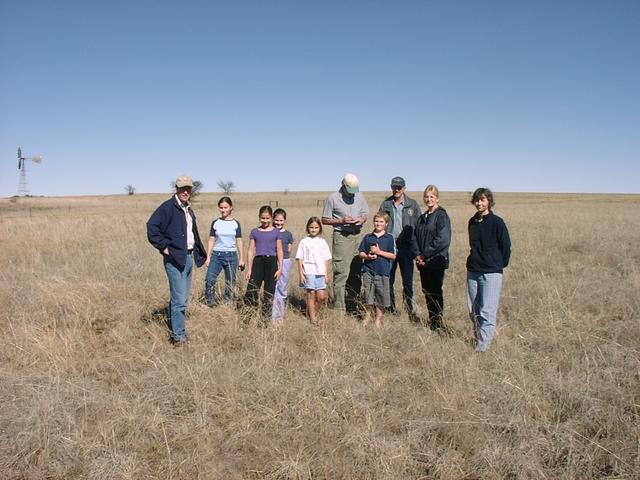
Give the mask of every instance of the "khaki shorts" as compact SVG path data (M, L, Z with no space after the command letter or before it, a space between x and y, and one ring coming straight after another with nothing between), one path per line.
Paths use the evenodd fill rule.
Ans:
M389 307L391 303L390 300L390 283L389 276L386 276L372 273L368 271L362 272L362 277L364 288L365 305L376 305L382 307Z

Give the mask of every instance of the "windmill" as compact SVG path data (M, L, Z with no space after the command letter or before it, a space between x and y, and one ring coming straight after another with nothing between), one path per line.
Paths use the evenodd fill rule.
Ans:
M17 152L18 160L18 168L20 172L20 176L18 188L18 196L28 196L29 192L27 179L26 172L26 160L30 160L35 163L40 163L42 160L42 156L38 155L31 157L27 157L23 156L21 148L19 147Z

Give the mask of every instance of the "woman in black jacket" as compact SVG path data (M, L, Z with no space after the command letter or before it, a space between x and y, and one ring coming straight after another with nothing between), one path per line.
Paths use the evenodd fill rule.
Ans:
M445 272L449 264L449 248L451 240L451 225L449 217L445 209L439 206L439 189L433 185L428 185L424 191L423 197L427 210L419 217L415 230L415 238L417 245L418 256L416 258L417 267L420 275L422 290L425 295L429 318L429 324L432 330L439 330L443 328L442 316L444 303L442 290Z
M509 265L511 250L511 242L507 227L502 219L493 213L494 199L492 191L485 187L480 187L474 191L471 202L476 209L475 215L469 220L468 227L470 250L466 265L467 269L467 293L468 307L470 318L474 325L475 339L475 351L482 352L489 350L494 334L502 284L503 270Z

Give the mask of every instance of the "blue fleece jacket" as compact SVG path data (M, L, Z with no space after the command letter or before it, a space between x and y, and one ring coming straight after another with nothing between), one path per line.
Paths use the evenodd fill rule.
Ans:
M150 243L162 254L166 247L169 251L169 260L177 266L180 270L184 269L187 253L187 224L184 212L178 203L177 197L173 196L158 207L147 222L147 236ZM194 246L193 251L195 264L199 267L203 265L206 259L206 251L200 239L197 227L195 214L189 205L188 210L191 217L194 237Z

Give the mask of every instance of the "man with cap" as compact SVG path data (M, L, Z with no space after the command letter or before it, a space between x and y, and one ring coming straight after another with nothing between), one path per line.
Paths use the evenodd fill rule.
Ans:
M191 177L187 176L179 176L175 181L176 194L157 208L147 222L147 234L149 242L158 250L163 257L164 267L168 278L170 293L168 324L170 331L170 339L175 345L180 345L186 342L185 315L189 298L193 265L199 267L203 265L206 259L206 253L198 232L195 215L189 202L193 185Z
M405 194L406 184L402 177L397 176L392 178L390 187L392 194L381 203L379 210L389 215L390 219L387 231L394 237L396 244L396 258L393 262L390 275L391 305L392 311L396 311L394 288L396 269L399 265L403 286L403 296L410 319L415 320L415 314L413 300L413 287L414 259L418 254L414 240L414 230L421 213L418 203Z
M362 226L367 221L368 205L363 195L359 190L359 182L357 177L348 172L343 178L340 189L329 196L325 202L322 217L322 224L333 226L332 247L332 260L334 308L338 310L345 310L349 313L356 313L358 304L357 300L361 286L361 261L358 249L360 243Z

